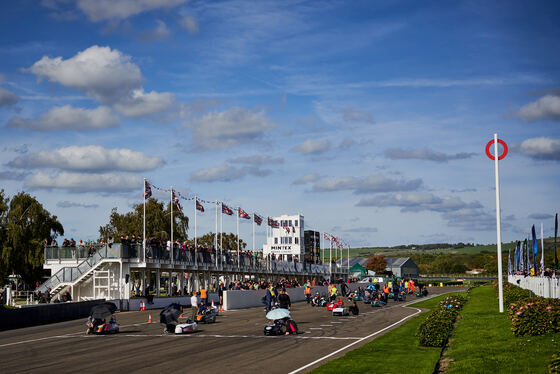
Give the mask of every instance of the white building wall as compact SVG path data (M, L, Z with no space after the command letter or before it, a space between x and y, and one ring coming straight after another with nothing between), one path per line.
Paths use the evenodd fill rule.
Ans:
M304 219L303 215L281 215L283 216L271 217L280 223L280 228L269 228L267 236L267 242L263 246L263 255L267 256L273 253L276 257L281 256L285 260L289 255L296 256L301 260L303 258L304 246ZM289 228L289 232L287 231L285 227Z

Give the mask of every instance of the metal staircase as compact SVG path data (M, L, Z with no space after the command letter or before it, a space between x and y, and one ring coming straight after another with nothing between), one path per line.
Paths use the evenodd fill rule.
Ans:
M39 291L44 292L48 289L50 289L51 298L53 297L66 287L75 285L79 283L85 282L91 278L96 270L105 263L116 261L114 260L120 256L120 248L110 248L107 246L101 248L94 254L75 266L64 267L51 276L50 278L38 287Z

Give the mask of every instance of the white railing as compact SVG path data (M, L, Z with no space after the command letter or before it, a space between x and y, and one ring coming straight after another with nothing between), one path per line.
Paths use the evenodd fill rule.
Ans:
M531 291L537 295L547 298L560 298L560 278L554 278L534 276L508 275L508 282L510 283Z

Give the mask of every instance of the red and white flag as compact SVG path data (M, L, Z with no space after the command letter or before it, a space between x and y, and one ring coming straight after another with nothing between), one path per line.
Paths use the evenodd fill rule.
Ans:
M179 201L179 199L178 197L172 189L172 195L173 203L177 206L178 210L182 213L182 207Z
M222 204L222 213L229 215L233 215L233 211L227 206L228 205Z
M205 211L203 205L198 202L198 200L194 201L196 202L196 209L202 212L204 212Z
M274 228L279 228L280 226L278 221L271 219L273 218L268 217L268 225Z
M238 213L240 218L249 219L250 219L250 218L249 214L245 212L242 208L239 207L238 209Z

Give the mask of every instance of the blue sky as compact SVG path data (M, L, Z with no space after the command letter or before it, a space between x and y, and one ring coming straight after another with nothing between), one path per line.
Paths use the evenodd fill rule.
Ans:
M222 201L265 216L303 213L307 227L330 232L355 246L442 242L495 243L495 203L493 163L484 155L484 147L497 131L511 151L500 166L504 242L524 237L530 225L544 222L545 234L550 235L560 200L560 49L559 3L555 2L497 1L421 2L399 1L312 1L59 0L23 1L0 4L0 185L10 196L24 189L38 198L64 224L68 238L96 239L99 226L106 222L113 206L123 213L141 200L142 177L163 188L173 186L184 195ZM207 204L207 212L198 217L198 233L214 230L214 208ZM251 243L251 224L241 224L241 236ZM224 230L235 231L235 220L224 216ZM185 212L192 218L194 207L184 201ZM256 240L264 239L264 229L259 229ZM156 191L155 196L165 201L167 195Z

